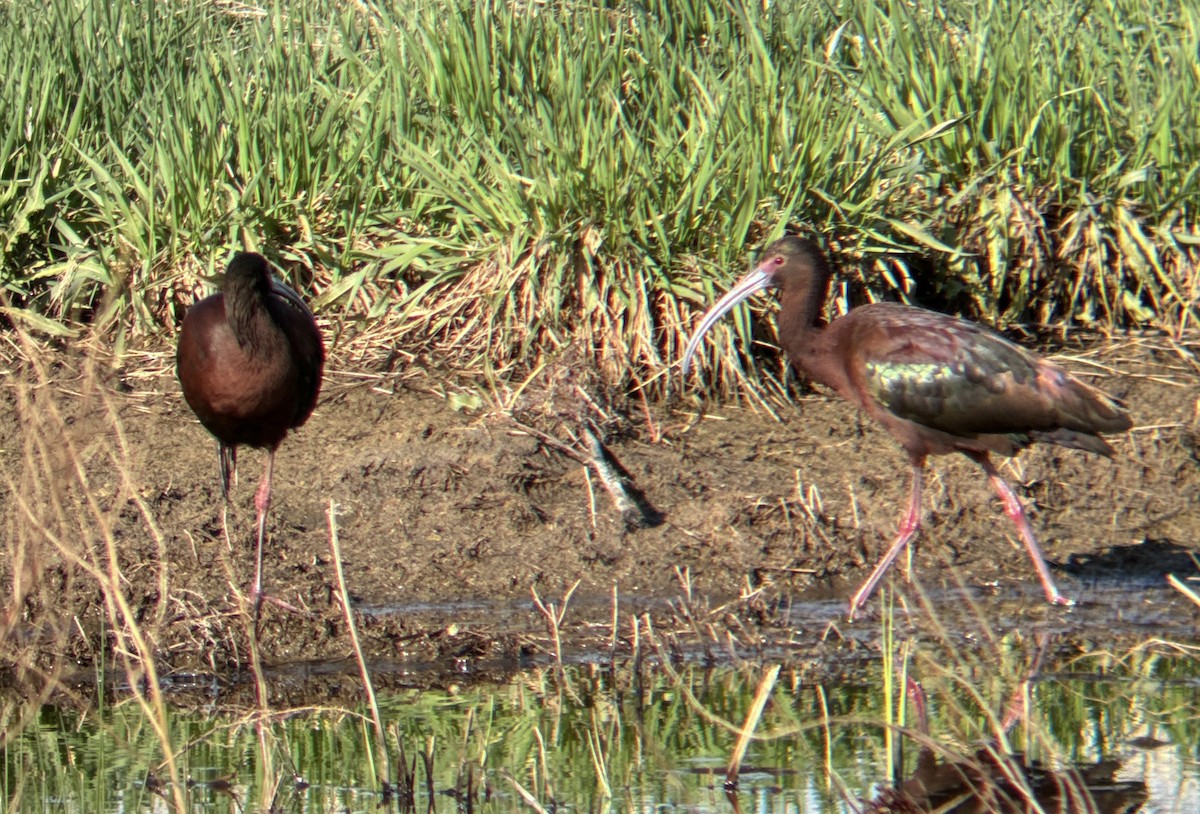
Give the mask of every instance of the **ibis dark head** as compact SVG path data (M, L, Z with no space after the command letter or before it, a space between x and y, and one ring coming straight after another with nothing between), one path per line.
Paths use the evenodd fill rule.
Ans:
M310 334L309 326L313 321L311 311L301 297L289 287L273 277L266 259L260 254L252 252L239 252L229 261L221 287L221 296L229 328L241 348L251 355L272 355L279 362L286 356L314 356L309 336L298 340L297 331ZM280 330L289 338L290 349L279 344ZM314 358L301 361L304 366L319 364ZM275 349L267 350L273 342Z
M814 242L794 236L787 236L768 245L752 270L738 281L733 288L707 311L684 351L681 371L686 377L691 365L691 360L706 333L723 317L737 305L760 291L773 287L779 289L785 301L797 296L814 306L802 308L802 317L812 324L828 290L830 270L824 254Z
M268 263L262 255L254 252L238 252L231 259L226 270L221 290L234 299L264 299L271 292L271 275Z
M755 267L755 272L763 273L771 279L767 284L787 291L797 286L809 291L816 284L826 284L830 277L830 270L824 253L814 242L795 236L786 236L767 246Z

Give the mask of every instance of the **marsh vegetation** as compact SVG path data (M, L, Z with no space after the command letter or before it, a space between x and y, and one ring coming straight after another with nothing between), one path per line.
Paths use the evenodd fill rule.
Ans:
M627 810L659 805L854 812L926 763L963 767L986 749L1061 773L1113 759L1134 803L1151 812L1194 809L1196 630L1192 552L1200 536L1197 317L1200 188L1200 14L1186 3L846 2L297 2L0 2L0 278L4 292L0 455L5 599L0 606L0 782L9 810L363 811L394 807ZM906 581L898 572L865 621L843 623L843 598L887 540L904 493L903 457L882 432L789 377L769 318L749 310L718 330L707 350L705 403L669 373L698 317L765 241L787 229L821 237L846 278L831 311L871 299L898 298L982 320L1033 346L1129 403L1136 421L1111 464L1039 449L1008 465L1075 611L1043 608L982 484L959 462L931 482L927 530ZM224 511L209 439L184 406L171 367L178 322L235 249L261 250L315 308L331 357L321 404L280 453L268 549L269 588L311 615L268 612L256 630L244 603L253 511L244 482ZM593 434L653 511L637 524L615 509L592 451ZM911 715L909 676L930 700L927 730ZM737 793L721 789L731 756L741 754Z

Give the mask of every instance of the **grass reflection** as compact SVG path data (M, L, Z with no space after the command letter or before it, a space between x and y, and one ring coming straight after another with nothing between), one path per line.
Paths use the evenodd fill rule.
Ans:
M163 775L165 748L141 706L131 701L103 707L44 705L18 730L7 732L0 754L5 809L13 811L176 811L180 798L189 812L402 810L410 798L417 810L514 811L570 809L628 811L665 805L729 810L724 771L763 672L759 667L709 669L685 665L676 671L580 667L522 672L501 683L392 691L379 696L386 743L380 743L367 711L334 706L274 711L263 720L270 760L264 762L257 730L259 713L224 707L220 702L170 708L166 726L185 787L173 790ZM1140 760L1144 777L1153 754L1170 754L1176 767L1195 760L1197 747L1197 661L1188 653L1148 645L1118 656L1050 657L1027 682L1019 678L1038 655L1016 638L1006 647L1013 661L986 671L965 661L939 672L936 660L916 649L907 670L921 681L929 713L927 737L913 718L893 721L903 748L892 754L883 733L904 683L885 679L882 666L868 667L854 681L814 684L786 667L779 676L744 759L736 800L745 811L856 811L882 787L896 758L897 777L908 777L922 760L954 761L997 739L1050 767L1112 758ZM1001 726L1015 698L1029 701L1013 725ZM386 750L397 777L378 777L380 750ZM410 773L408 796L401 772Z

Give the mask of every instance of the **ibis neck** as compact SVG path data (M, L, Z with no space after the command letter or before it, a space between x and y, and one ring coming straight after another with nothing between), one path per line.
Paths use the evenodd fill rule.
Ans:
M814 343L821 332L821 312L829 288L829 278L813 280L810 286L782 289L780 295L781 310L778 319L778 327L780 340L792 363L807 371Z
M227 320L231 330L243 350L251 354L270 345L279 332L279 328L270 317L266 307L266 297L256 284L255 280L243 277L239 277L227 281L223 294Z

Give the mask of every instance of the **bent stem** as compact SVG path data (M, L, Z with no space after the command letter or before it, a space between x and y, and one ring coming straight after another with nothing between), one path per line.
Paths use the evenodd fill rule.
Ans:
M382 748L381 777L386 782L390 782L391 776L387 744L377 698L363 652L349 601L342 561L336 518L337 512L337 504L330 500L327 514L331 551L337 578L337 598L342 608L366 695L370 706L377 739Z
M571 597L582 581L578 579L567 591L562 600L561 611L554 602L547 604L543 602L535 587L531 586L531 593L535 605L546 621L547 627L553 643L555 658L555 665L561 686L567 687L567 680L564 667L561 637L561 627L566 615Z
M782 665L775 664L767 668L760 682L753 702L748 712L729 762L726 777L726 788L736 788L742 761L777 680Z

